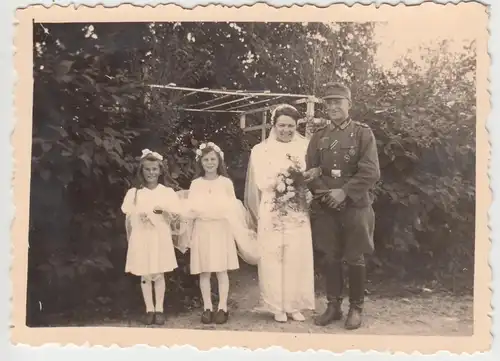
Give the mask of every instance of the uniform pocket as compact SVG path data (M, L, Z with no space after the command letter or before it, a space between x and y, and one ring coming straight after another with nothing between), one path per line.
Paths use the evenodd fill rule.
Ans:
M318 143L318 149L320 150L324 150L329 149L331 140L329 138L325 137L326 138L321 138Z
M340 149L339 148L340 154L345 163L352 164L356 163L359 156L357 146L354 144L344 145L344 143Z

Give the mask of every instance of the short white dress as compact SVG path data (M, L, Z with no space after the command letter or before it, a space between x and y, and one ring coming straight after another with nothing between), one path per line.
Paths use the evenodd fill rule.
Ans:
M125 271L140 276L149 275L157 273L171 272L178 267L173 241L169 217L182 212L180 199L172 188L159 184L155 189L143 188L139 189L133 188L128 191L124 199L121 209L127 216L128 232L128 247ZM164 214L155 214L153 211L156 206L163 210ZM146 222L142 221L139 214L146 213L148 218Z
M239 263L234 234L227 219L228 212L234 204L236 198L232 181L228 177L220 176L212 181L201 178L194 179L189 190L188 200L189 208L195 213L190 243L191 254L190 263L190 274L198 274L206 272L219 272L238 269Z

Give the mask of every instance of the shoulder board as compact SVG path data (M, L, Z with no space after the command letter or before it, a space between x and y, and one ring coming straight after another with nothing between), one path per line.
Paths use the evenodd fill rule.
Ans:
M370 126L368 124L357 121L353 121L354 124L358 126L360 126L364 128L370 128Z
M313 129L313 133L316 133L323 130L327 127L327 124L321 124L323 125L314 126Z

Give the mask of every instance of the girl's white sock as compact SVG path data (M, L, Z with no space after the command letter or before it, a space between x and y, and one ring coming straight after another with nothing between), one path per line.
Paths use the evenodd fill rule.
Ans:
M151 281L151 277L147 276L142 276L141 279L141 287L145 304L146 308L146 312L154 312L153 295L152 285Z
M162 313L163 311L164 298L166 289L166 285L165 281L164 274L157 274L154 278L155 300L155 311L158 312Z
M229 288L229 279L227 271L223 272L218 272L217 275L218 282L219 296L219 302L218 309L222 310L227 311L227 307Z
M200 286L201 293L204 305L204 310L212 310L211 290L211 286L210 282L211 274L209 273L201 273L199 278Z

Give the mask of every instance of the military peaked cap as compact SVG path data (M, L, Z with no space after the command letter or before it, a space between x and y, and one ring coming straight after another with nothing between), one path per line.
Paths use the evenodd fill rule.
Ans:
M327 83L324 87L323 95L322 99L325 100L325 99L342 98L349 99L347 100L351 101L351 93L350 89L346 86L340 83L336 82L330 82L332 83Z

